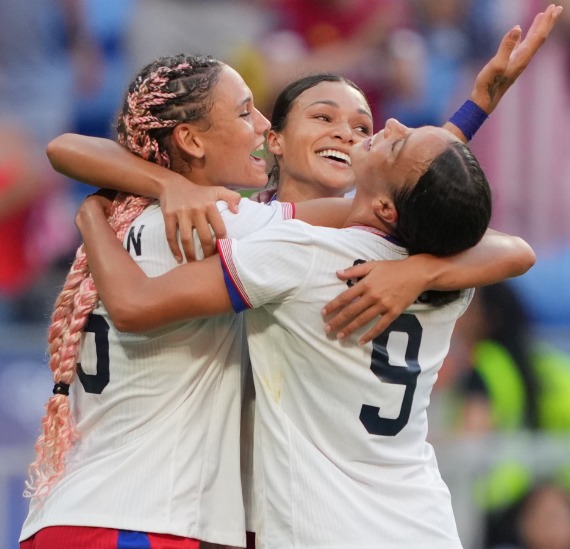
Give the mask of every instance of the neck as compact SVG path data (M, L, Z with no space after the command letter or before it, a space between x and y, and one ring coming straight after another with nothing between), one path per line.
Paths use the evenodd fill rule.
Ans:
M387 235L393 235L393 227L383 219L374 214L373 203L376 197L371 197L357 191L353 200L351 209L344 225L345 227L358 226L365 226L374 228Z

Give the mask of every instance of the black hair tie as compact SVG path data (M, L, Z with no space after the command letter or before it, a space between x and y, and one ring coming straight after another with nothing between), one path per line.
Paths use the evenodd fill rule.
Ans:
M60 394L66 396L70 395L69 394L69 389L70 385L66 383L62 382L59 382L54 385L53 392L54 395Z

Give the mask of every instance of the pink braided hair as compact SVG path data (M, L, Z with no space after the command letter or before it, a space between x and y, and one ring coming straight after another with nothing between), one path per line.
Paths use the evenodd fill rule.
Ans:
M78 250L63 287L55 303L48 334L49 367L52 371L55 384L54 394L46 404L46 411L41 423L41 433L35 445L36 459L29 467L29 474L24 495L28 497L40 497L46 494L64 472L67 453L80 436L75 423L67 393L55 389L71 385L76 377L76 366L82 332L98 300L98 294L90 273L83 245ZM134 153L165 167L170 167L170 158L164 146L152 135L152 131L172 128L181 122L181 117L188 117L188 111L183 109L185 97L196 89L185 83L169 90L173 81L181 77L192 78L192 64L183 56L160 59L145 68L137 78L126 95L123 110L118 119L118 141ZM131 223L154 199L120 193L113 202L109 223L121 241ZM220 63L209 58L197 58L203 65L199 68L219 67ZM157 108L163 108L165 112L154 114ZM203 117L204 107L195 118ZM209 92L211 85L204 88L202 81L202 88Z

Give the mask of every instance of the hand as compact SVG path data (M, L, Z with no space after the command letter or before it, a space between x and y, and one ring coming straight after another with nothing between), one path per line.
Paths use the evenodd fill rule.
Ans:
M337 333L337 339L343 339L375 318L380 316L372 328L365 333L359 341L361 346L379 335L406 309L411 305L426 288L427 281L412 259L405 260L368 262L338 272L337 275L340 280L362 279L329 303L321 311L324 317L334 315L326 321L325 329L327 333Z
M477 76L470 98L474 102L488 114L492 113L503 96L506 92L523 72L549 35L562 11L562 6L550 4L545 11L537 14L523 41L522 39L522 31L519 25L510 30L503 38L496 54L483 68Z
M84 220L95 217L99 217L102 219L107 220L111 213L112 204L117 192L109 189L100 189L100 190L86 197L79 208L75 218L75 224L81 232L85 221Z
M159 199L165 222L165 227L168 244L177 261L181 262L183 258L178 242L178 231L180 235L180 239L185 257L189 260L195 259L194 241L193 230L197 232L205 257L212 255L215 251L215 242L210 226L216 239L225 237L225 226L216 204L218 200L226 201L231 212L236 212L241 196L237 192L221 187L210 187L197 185L180 176L180 180L174 179L165 185Z

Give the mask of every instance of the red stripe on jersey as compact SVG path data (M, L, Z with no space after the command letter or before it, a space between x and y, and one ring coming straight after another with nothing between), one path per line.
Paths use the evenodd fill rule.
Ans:
M187 538L165 534L158 534L148 533L148 539L150 542L150 549L200 549L200 541L195 539Z
M239 296L248 308L253 308L237 272L236 266L233 261L232 243L232 239L217 239L216 246L223 264L223 266Z
M290 219L294 219L296 215L296 211L295 204L293 203L282 203L283 218L286 220Z

